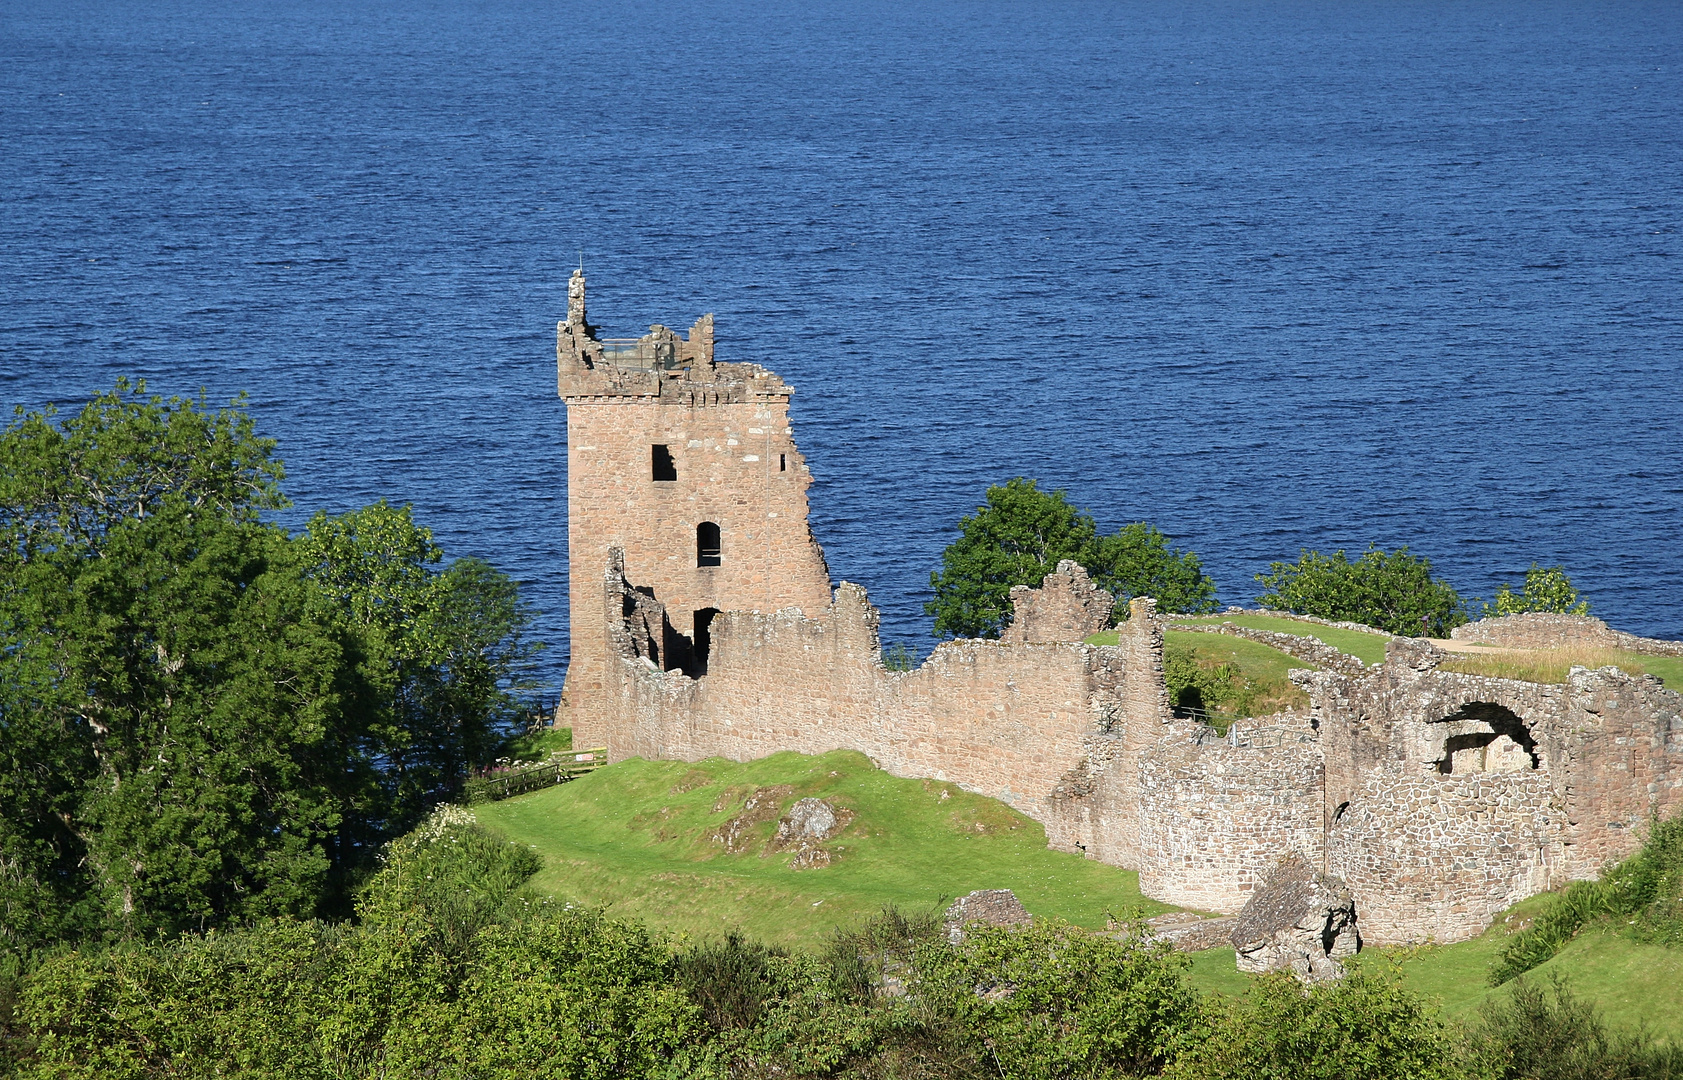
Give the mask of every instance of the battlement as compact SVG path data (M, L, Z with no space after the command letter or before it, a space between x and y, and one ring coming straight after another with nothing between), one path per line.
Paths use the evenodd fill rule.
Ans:
M697 320L686 336L658 323L651 326L648 334L636 339L602 339L588 322L585 301L586 279L580 269L569 280L568 318L557 325L558 394L568 402L624 398L663 399L666 403L692 405L788 400L794 389L772 372L757 364L740 362L722 363L715 361L713 319L710 313Z

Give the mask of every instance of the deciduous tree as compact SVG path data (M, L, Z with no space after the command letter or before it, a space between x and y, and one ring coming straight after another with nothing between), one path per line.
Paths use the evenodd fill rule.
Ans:
M1406 546L1389 553L1373 547L1352 562L1341 549L1329 555L1305 550L1297 563L1275 562L1255 578L1266 590L1255 601L1266 608L1336 620L1357 622L1403 636L1445 636L1450 629L1467 621L1466 605L1449 582L1433 578L1429 559L1410 555Z
M1197 554L1171 548L1169 538L1145 522L1131 524L1110 535L1100 535L1093 518L1070 503L1064 491L1042 492L1033 479L1018 478L987 489L985 504L959 522L960 537L943 552L942 570L930 576L935 596L924 608L934 618L935 636L998 637L1011 618L1010 589L1017 585L1038 586L1063 558L1083 564L1094 581L1117 595L1118 615L1125 615L1127 601L1134 596L1155 596L1162 611L1199 612L1215 609L1215 584L1203 573Z

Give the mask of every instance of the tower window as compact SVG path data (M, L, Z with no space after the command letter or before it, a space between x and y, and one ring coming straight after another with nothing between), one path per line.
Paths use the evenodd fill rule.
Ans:
M786 463L786 454L779 454L780 462L780 471L786 471L787 466Z
M668 445L660 444L653 444L652 449L652 480L657 481L675 481L677 477L675 463Z
M697 525L696 533L697 567L716 567L721 565L720 527L714 522L703 522Z

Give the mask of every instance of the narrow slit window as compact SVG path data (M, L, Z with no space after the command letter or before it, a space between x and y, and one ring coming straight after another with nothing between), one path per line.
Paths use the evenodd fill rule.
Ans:
M657 481L675 481L677 477L674 459L667 444L653 444L652 449L652 480Z
M786 459L786 454L779 454L780 462L780 471L786 471L787 466Z
M702 522L696 528L697 567L716 567L721 565L720 527L712 522Z

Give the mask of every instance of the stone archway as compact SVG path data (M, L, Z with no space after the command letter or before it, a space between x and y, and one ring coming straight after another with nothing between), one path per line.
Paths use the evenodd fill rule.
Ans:
M1490 702L1476 701L1463 704L1455 712L1434 721L1432 725L1443 725L1442 751L1436 762L1438 773L1445 774L1500 772L1522 772L1543 768L1543 761L1529 727L1521 717L1505 706Z

